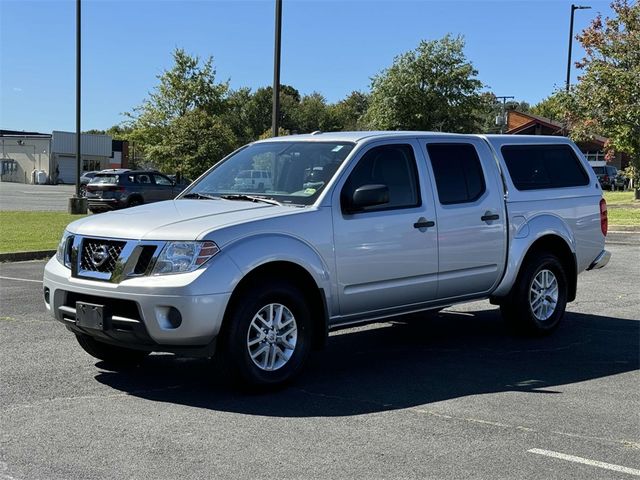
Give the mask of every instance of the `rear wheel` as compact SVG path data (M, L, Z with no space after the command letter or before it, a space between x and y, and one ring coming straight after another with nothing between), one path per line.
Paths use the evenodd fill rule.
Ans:
M135 366L142 362L149 352L141 351L115 346L100 342L85 334L76 334L76 339L85 352L94 357L101 360L110 365L121 367L130 367Z
M529 334L540 335L548 334L558 327L565 313L567 298L567 277L563 265L555 255L549 253L541 252L530 257L522 268L508 300L501 305L501 312L504 319L518 330Z
M311 342L311 316L303 292L292 284L282 281L276 281L264 285L258 284L244 290L243 294L235 301L221 336L220 350L217 355L221 367L226 371L233 381L241 386L252 388L265 388L279 386L292 380L302 369L310 352Z

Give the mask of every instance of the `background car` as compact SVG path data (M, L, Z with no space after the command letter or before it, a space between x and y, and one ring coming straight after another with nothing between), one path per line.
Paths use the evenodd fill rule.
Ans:
M130 207L148 203L172 199L186 187L182 185L177 185L168 177L156 171L142 170L129 170L118 169L114 170L106 170L98 172L86 186L86 195L89 210L96 213L108 210Z
M88 171L81 174L80 179L80 195L84 197L85 195L86 197L86 186L90 181L99 171Z
M617 168L612 166L592 166L593 169L603 190L614 190L617 188L624 189L626 186L626 178L618 172Z

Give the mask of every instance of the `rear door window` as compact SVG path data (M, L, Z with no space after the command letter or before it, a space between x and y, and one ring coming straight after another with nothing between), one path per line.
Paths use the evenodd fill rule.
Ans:
M485 191L485 181L479 157L474 146L470 144L448 144L434 143L427 145L427 149L434 173L440 203L444 205L473 202L479 199Z
M589 178L572 149L569 145L511 145L502 147L501 151L513 183L518 190L528 190L582 186L589 184Z

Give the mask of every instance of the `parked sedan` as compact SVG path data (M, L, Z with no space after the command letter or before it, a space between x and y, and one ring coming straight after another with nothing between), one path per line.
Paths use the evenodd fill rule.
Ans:
M172 199L184 189L184 185L176 185L166 176L155 171L138 171L117 169L98 172L86 187L86 194L89 210L95 213L108 210L130 207L159 201Z

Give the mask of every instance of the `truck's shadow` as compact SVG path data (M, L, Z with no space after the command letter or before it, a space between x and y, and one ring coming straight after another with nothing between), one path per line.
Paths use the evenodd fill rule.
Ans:
M345 332L331 337L327 349L315 354L303 375L295 384L281 391L258 395L242 394L223 384L205 361L179 359L166 355L151 355L140 368L129 372L102 371L96 378L102 383L141 398L202 408L247 414L290 417L355 415L414 406L468 395L508 391L524 391L533 394L561 394L563 385L617 374L638 369L640 361L640 322L615 318L573 313L568 313L562 326L552 336L538 339L522 338L508 334L496 310L484 310L471 313L442 313L437 317L415 324L382 325L377 328Z

